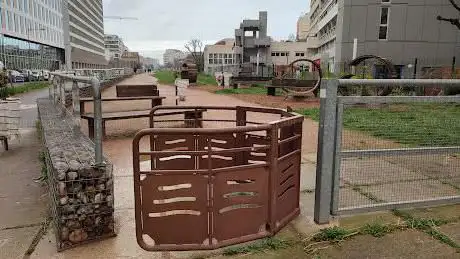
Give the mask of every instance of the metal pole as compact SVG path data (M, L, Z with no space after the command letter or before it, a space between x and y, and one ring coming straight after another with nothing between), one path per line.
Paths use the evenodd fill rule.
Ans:
M80 101L78 81L76 80L73 81L72 90L73 110L73 115L75 119L75 132L79 131L80 127Z
M106 165L103 163L102 150L102 105L101 96L100 81L96 78L92 78L91 83L93 88L94 96L94 133L95 153L96 167L103 167Z
M338 79L332 79L330 80L324 80L321 85L320 94L320 116L318 142L318 152L316 177L315 198L314 219L317 224L325 224L329 223L331 211L334 171L334 158L336 143L336 124L337 102L337 91L339 83Z
M451 71L452 79L455 79L456 77L456 67L455 69L456 61L456 57L454 56L452 60L452 64Z
M414 64L413 79L416 79L417 77L418 62L418 58L415 58Z

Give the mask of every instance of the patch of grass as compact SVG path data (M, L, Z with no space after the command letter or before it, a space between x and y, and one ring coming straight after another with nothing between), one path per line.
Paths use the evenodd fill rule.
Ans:
M380 222L372 222L374 223L369 223L365 225L360 229L361 233L371 235L375 237L382 237L387 234L391 232L395 229L393 226L384 224Z
M171 85L175 83L175 79L176 79L175 75L175 71L169 70L158 70L160 71L155 71L154 75L158 80L160 84L166 84Z
M342 228L335 226L336 227L327 228L320 230L320 232L314 235L312 238L313 241L319 242L323 241L338 242L343 240L358 233L353 231Z
M46 164L46 155L44 151L40 151L38 157L39 155L39 159L41 166L41 174L39 178L33 179L38 182L45 183L47 182L48 178L48 172Z
M203 73L199 73L197 79L197 85L210 85L217 86L217 82L214 76L205 74Z
M316 121L319 121L320 115L320 109L318 108L307 108L309 109L304 109L296 110L296 112L305 116Z
M344 126L349 129L366 132L375 137L392 140L408 146L430 146L434 145L441 146L459 145L460 141L460 114L460 105L456 104L429 104L415 103L404 105L391 105L377 108L361 107L346 108L344 114ZM319 120L319 109L304 109L297 112L315 120Z
M224 249L223 253L225 256L229 256L241 254L255 253L259 253L270 250L276 250L285 249L289 247L294 242L281 239L275 237L273 238L268 238L257 241L251 244L246 246L242 246L232 247Z
M410 213L398 210L394 210L393 213L397 216L402 218L405 222L406 227L419 230L424 232L429 235L443 243L444 243L460 251L460 245L458 244L446 235L438 231L436 227L450 223L452 221L442 219L426 218L418 218L411 215Z
M41 89L49 87L50 84L47 82L32 82L28 83L25 83L21 85L14 85L13 87L7 86L6 89L7 96L13 96L17 94L25 93L34 90Z
M448 245L459 250L460 253L460 245L458 244L448 236L442 233L435 229L432 228L424 232L443 243Z

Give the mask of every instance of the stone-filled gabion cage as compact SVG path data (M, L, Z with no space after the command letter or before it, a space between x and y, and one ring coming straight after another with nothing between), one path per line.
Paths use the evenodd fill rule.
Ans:
M57 248L60 251L93 241L114 236L114 206L112 165L105 159L106 166L99 168L95 167L94 144L88 137L72 128L73 118L59 107L54 105L50 99L37 99L41 129L41 137L44 149L50 198L50 206L55 229Z

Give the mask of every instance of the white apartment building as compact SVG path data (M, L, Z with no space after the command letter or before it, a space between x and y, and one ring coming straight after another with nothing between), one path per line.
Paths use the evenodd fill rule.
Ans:
M297 41L306 41L307 39L308 34L310 31L310 18L309 13L307 13L300 16L297 22L297 33L296 37Z
M60 68L64 61L64 41L62 15L62 0L41 1L37 0L7 0L0 3L1 42L0 57L6 68L11 69L48 69L52 70Z
M232 73L234 69L238 66L234 49L235 39L227 38L220 41L213 45L206 45L204 51L204 71L209 74L213 74L216 72L228 72Z
M64 13L64 23L65 25L68 18L68 43L66 46L70 53L71 64L72 68L104 68L107 64L105 57L104 26L103 17L103 9L102 0L61 0L65 2L64 10L68 10L68 13Z
M123 41L118 35L108 34L107 33L104 37L105 45L105 49L109 51L110 54L109 54L112 59L120 59L123 53L124 52L128 50Z

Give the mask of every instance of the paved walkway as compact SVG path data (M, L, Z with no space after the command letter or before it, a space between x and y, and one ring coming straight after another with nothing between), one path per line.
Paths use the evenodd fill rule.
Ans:
M208 252L153 253L144 251L137 245L135 235L134 207L132 165L132 134L141 129L148 127L148 119L135 119L107 123L108 140L104 142L104 152L114 164L115 188L115 211L118 236L114 238L80 247L56 254L55 238L51 228L38 245L31 258L126 258L188 258L210 253ZM316 151L316 140L317 124L309 120L304 123L304 162L302 166L302 189L313 189L315 180L315 156L310 153ZM229 96L217 95L205 91L186 89L186 101L180 104L185 105L247 106L259 106L239 100ZM315 230L312 218L313 214L314 195L310 193L302 193L302 215L293 224L300 231L310 233ZM104 111L117 111L137 109L149 109L150 102L135 101L137 102L106 103L103 108ZM160 95L167 97L164 103L166 105L175 105L175 90L173 86L159 85ZM136 84L155 83L156 79L146 74L141 74L120 83L123 84ZM116 97L116 88L112 87L103 92L103 97ZM83 121L82 129L86 132L86 126ZM86 111L92 109L91 105L87 105ZM257 118L262 120L268 118Z
M0 252L0 258L22 258L31 245L33 240L38 233L47 216L47 208L48 196L45 187L40 183L33 181L41 176L41 165L39 159L39 153L41 148L36 131L35 126L37 115L37 111L35 103L35 99L47 95L47 89L43 89L16 96L20 98L22 103L21 108L20 139L10 141L10 151L4 151L3 146L0 145Z

